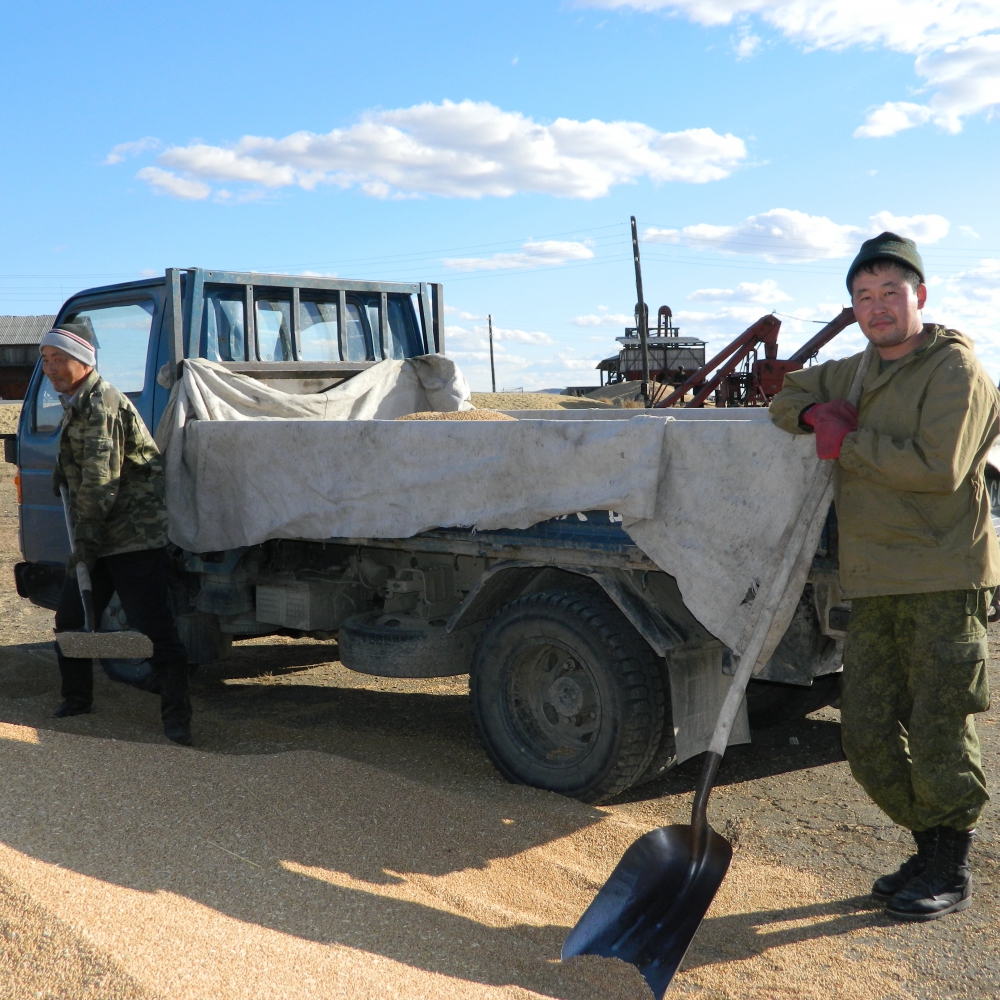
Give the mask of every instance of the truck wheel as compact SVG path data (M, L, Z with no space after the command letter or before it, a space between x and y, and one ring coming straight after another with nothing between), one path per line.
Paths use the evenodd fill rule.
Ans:
M471 673L471 701L475 726L490 759L507 779L591 802L603 801L630 786L647 768L660 744L664 715L664 694L661 673L654 653L615 606L601 598L566 592L546 592L525 596L503 607L486 626L477 643Z
M645 770L633 784L633 787L647 784L657 779L677 765L676 743L671 710L669 680L664 675L663 684L665 698L664 719L661 736L658 746Z

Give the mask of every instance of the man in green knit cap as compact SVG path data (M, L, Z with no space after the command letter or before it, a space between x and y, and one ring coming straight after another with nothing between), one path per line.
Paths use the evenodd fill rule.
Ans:
M773 423L792 434L814 433L819 458L834 460L841 586L852 607L845 647L841 713L843 745L853 774L878 806L896 823L912 831L917 850L898 870L875 881L873 894L888 901L887 912L901 919L931 920L971 904L970 850L977 821L988 799L973 716L989 707L986 622L993 591L1000 583L1000 549L993 527L983 473L989 448L1000 432L1000 395L974 355L973 342L959 332L921 321L927 294L922 260L913 242L889 232L864 243L848 272L847 284L859 326L876 352L863 379L859 409L846 400L865 353L789 374L769 410Z

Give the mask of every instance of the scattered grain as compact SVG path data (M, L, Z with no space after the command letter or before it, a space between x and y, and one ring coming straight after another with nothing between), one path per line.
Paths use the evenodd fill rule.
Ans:
M472 410L444 412L428 411L415 413L395 418L399 420L442 420L465 421L507 421L517 419L502 413L486 409L474 409Z

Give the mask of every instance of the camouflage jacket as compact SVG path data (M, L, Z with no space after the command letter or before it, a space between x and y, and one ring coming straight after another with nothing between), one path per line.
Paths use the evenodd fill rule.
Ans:
M846 434L835 472L835 498L839 529L840 583L847 598L994 588L1000 584L1000 548L991 520L990 500L983 477L987 454L1000 433L1000 395L975 356L973 342L956 331L927 324L929 342L883 370L876 363L863 379L857 431ZM771 402L770 417L777 426L794 434L810 431L799 422L802 411L813 404L847 396L863 354L786 374L783 390Z
M105 556L167 545L167 520L162 462L157 447L131 401L94 371L89 375L66 410L62 422L58 461L52 477L57 496L61 485L67 485L75 533L74 554L88 562Z

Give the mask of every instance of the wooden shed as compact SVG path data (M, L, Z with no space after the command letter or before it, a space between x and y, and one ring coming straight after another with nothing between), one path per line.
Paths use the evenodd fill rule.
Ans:
M56 317L52 315L30 316L0 316L0 399L23 399L32 373L38 359L38 345L43 335L51 329Z

